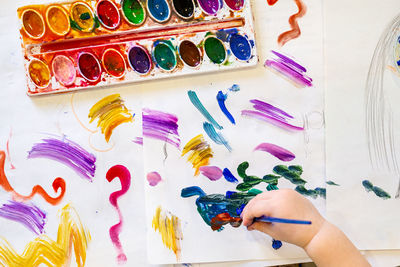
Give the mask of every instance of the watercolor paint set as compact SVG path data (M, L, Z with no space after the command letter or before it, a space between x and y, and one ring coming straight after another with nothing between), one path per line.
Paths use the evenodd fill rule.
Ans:
M28 95L38 95L65 92L82 89L184 75L210 72L254 66L258 61L251 8L249 0L149 0L145 1L135 0L100 0L96 1L78 1L26 6L17 10L20 21L20 31L24 55L28 89Z

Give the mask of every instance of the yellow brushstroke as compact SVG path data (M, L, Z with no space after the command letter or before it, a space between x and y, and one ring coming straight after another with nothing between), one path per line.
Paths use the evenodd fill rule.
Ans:
M52 267L57 266L65 266L71 258L72 250L73 245L77 266L81 267L85 265L86 257L86 251L91 238L90 234L87 229L84 228L76 211L69 203L61 210L60 223L58 230L57 241L52 240L51 238L45 235L41 235L26 245L24 252L20 255L14 250L7 240L0 238L0 266L17 267L35 267L41 265Z
M180 242L183 238L181 229L180 220L178 217L168 212L162 210L161 205L157 209L152 221L152 226L156 231L158 230L162 237L162 241L167 248L173 251L176 256L177 260L179 260L181 251Z
M108 142L111 136L114 129L121 124L133 121L133 116L126 107L123 100L121 99L119 94L113 94L102 99L92 106L89 112L90 123L92 123L97 117L98 119L97 127L101 127L101 131L104 135L107 142Z
M211 148L207 142L205 140L202 134L199 135L193 138L187 143L183 149L181 156L183 156L188 153L190 152L190 153L187 160L192 163L192 165L195 170L195 175L198 175L200 173L199 169L202 165L203 166L209 165L209 159L213 157L213 152Z

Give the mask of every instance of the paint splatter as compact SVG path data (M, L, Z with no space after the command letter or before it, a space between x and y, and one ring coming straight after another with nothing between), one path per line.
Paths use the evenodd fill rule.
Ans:
M278 108L270 104L257 99L249 100L253 105L254 110L242 110L242 116L246 116L264 121L286 130L295 131L301 131L305 129L302 127L296 126L290 123L290 120L294 120L293 116Z
M149 185L154 187L155 186L160 182L162 181L162 179L159 173L157 172L152 172L148 173L146 177L149 184Z
M181 193L181 197L186 198L194 196L199 196L196 200L197 210L206 224L210 226L213 231L221 231L224 229L223 225L229 224L234 227L239 227L242 221L240 215L243 209L248 202L258 194L262 192L261 190L253 189L245 193L231 191L227 191L226 195L220 194L213 194L207 195L199 186L193 186L182 189Z
M189 154L187 161L193 164L192 165L195 170L195 174L196 176L200 173L199 169L200 167L209 165L209 161L213 156L213 152L210 146L205 140L202 134L200 134L191 139L184 147L181 156L185 156L188 152Z
M261 143L253 150L256 151L264 151L283 161L287 162L288 161L292 161L294 158L295 160L295 155L291 152L279 146L269 143Z
M340 186L340 185L332 181L326 181L326 184L336 186Z
M180 144L180 140L178 130L178 119L175 115L168 113L163 112L149 109L144 107L142 116L143 124L143 136L149 138L160 140L170 144L178 148L179 150Z
M213 166L201 166L199 169L202 175L206 176L209 180L213 181L217 181L218 180L223 176L223 172L222 171L219 167Z
M110 237L113 243L116 248L118 253L117 260L119 264L125 263L127 260L127 258L123 251L122 245L119 238L120 233L122 229L123 224L123 220L122 213L118 205L118 199L122 196L129 190L131 182L131 175L129 171L125 166L119 165L115 165L108 170L106 176L107 181L110 182L114 180L115 178L119 178L121 185L121 190L113 192L110 196L109 200L112 206L114 206L118 213L119 217L119 222L110 228L109 231Z
M6 204L3 204L0 208L0 217L14 221L19 223L23 225L28 229L34 233L38 235L44 233L44 227L46 223L46 213L36 206L32 204L26 204L14 201L10 201Z
M192 103L206 119L206 120L219 130L223 129L223 127L219 125L216 121L211 115L201 102L198 97L196 93L196 92L190 90L188 93L189 98Z
M223 175L226 180L227 181L233 183L238 183L238 180L232 173L228 168L224 168L223 173Z
M228 95L223 93L222 91L219 91L216 98L217 98L218 103L221 110L229 120L232 124L235 124L235 120L232 115L228 110L226 107L225 102L227 99Z
M133 141L132 139L132 142L137 144L143 146L143 137L135 137Z
M90 124L96 119L98 119L97 127L100 127L101 131L104 135L107 142L108 142L115 128L123 123L132 122L133 120L134 114L132 115L126 107L123 100L121 99L120 94L113 94L102 99L92 106L89 112Z
M173 251L176 256L177 260L179 260L181 251L180 240L184 239L183 238L181 227L181 223L179 218L169 212L162 210L160 205L156 210L155 214L152 221L152 226L154 230L159 232L161 236L163 244L169 249Z
M326 199L326 190L327 189L318 187L314 189L307 189L302 185L298 185L297 187L296 185L295 191L305 196L311 197L315 199L318 197L322 197L322 198Z
M295 0L295 2L298 8L298 12L289 17L289 23L292 29L288 31L281 34L278 38L278 43L281 47L282 46L289 41L297 38L301 35L301 31L299 26L297 20L302 17L306 14L307 8L305 4L300 0ZM267 0L268 4L272 6L273 5L279 0Z
M13 198L18 200L25 201L31 199L37 194L43 197L45 201L52 205L58 204L62 199L64 197L66 185L64 180L59 177L54 180L52 184L53 189L56 194L59 190L61 191L58 197L52 198L54 197L49 196L46 192L42 187L38 185L34 186L31 192L28 196L24 196L16 192L13 188L8 181L8 179L5 174L4 168L6 155L4 151L0 151L0 186L6 191L12 193Z
M273 57L265 61L264 66L269 68L279 74L288 79L292 82L298 87L311 87L313 79L306 75L307 69L289 57L275 51L271 50Z
M207 122L204 122L203 124L203 128L204 130L211 139L213 141L217 144L220 145L224 145L231 153L232 149L227 140L219 133L217 133L213 125Z
M96 157L92 154L87 151L76 143L68 139L64 136L56 138L52 138L42 139L43 143L36 143L28 153L28 159L39 158L45 158L57 161L71 168L81 177L90 181L94 178L96 169Z
M76 263L78 267L84 267L86 260L86 255L88 244L91 240L91 236L87 229L83 226L78 215L75 210L71 205L67 205L61 210L60 223L58 228L57 241L55 241L44 235L38 237L26 245L23 254L19 255L5 239L0 238L0 265L5 266L17 266L32 267L44 265L51 266L65 266L70 260L73 252L72 247L74 248Z
M382 199L389 199L392 197L387 192L382 189L378 187L373 185L370 181L366 180L365 179L362 183L363 186L367 192L369 192L371 191L375 193L375 195Z
M238 84L234 84L229 88L228 89L229 91L236 92L240 91L240 86Z

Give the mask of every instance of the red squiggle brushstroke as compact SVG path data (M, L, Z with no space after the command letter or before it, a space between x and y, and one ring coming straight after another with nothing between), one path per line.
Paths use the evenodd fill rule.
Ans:
M211 220L211 227L213 231L217 230L217 231L221 229L223 225L230 223L232 227L238 227L241 225L242 221L243 220L239 217L234 217L230 216L230 214L226 212L227 213L221 213L217 215L213 218Z
M111 227L109 231L110 237L112 241L118 252L117 260L119 264L125 263L127 260L127 258L123 251L121 241L120 243L119 235L121 231L123 223L123 217L117 202L119 198L123 195L129 190L131 182L131 176L129 170L125 166L121 165L115 165L109 169L106 175L106 179L110 182L115 178L119 178L121 185L121 190L112 193L109 198L110 203L115 207L118 213L120 222Z
M58 204L62 199L64 197L66 185L64 180L59 177L54 180L52 184L55 193L57 193L61 188L61 192L59 196L54 198L48 195L42 187L38 185L34 186L29 196L24 196L17 193L9 183L4 171L5 161L6 155L4 151L0 151L0 185L4 190L13 194L13 198L18 200L25 201L31 199L37 194L43 197L45 201L52 205Z

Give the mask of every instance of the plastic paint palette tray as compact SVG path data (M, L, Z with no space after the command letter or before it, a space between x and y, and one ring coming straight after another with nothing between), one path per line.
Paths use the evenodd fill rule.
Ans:
M101 0L97 1L79 1L27 6L19 8L17 12L21 23L20 29L28 87L28 96L65 92L103 86L157 79L185 75L218 71L248 67L256 65L258 60L255 44L252 13L249 0L188 0L148 0L143 2L136 0Z

